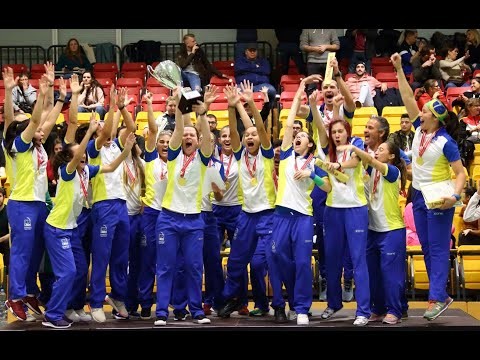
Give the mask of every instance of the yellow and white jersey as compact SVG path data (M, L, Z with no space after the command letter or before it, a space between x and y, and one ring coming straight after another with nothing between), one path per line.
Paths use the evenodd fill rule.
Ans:
M135 165L131 156L128 156L123 163L123 174L122 180L126 196L126 200L128 215L136 215L140 213L142 206L141 196L142 186L139 170L135 168ZM145 169L144 162L142 159L140 165Z
M93 203L100 201L114 199L119 199L126 200L126 196L123 185L123 165L120 165L116 170L110 173L102 173L92 179L93 199ZM118 138L111 142L110 147L102 146L100 150L96 148L95 140L90 140L87 147L87 151L89 159L89 164L100 166L110 164L117 157L121 154L123 148Z
M363 179L364 177L364 169L361 160L355 168L343 169L343 172L349 176L349 180L345 183L339 182L333 175L328 174L332 189L327 196L326 205L335 208L345 208L358 207L366 205L367 201L365 193L365 187ZM337 157L338 161L343 162L350 160L352 156L352 152L347 151L337 152ZM360 145L360 142L356 142L352 144L362 149L364 145Z
M152 151L145 150L145 196L141 199L145 205L153 209L161 210L163 198L166 190L168 174L167 169L167 165L158 155L157 149L156 148Z
M202 197L201 210L202 211L212 211L212 202L214 199L213 189L212 191ZM208 167L212 167L216 169L219 173L221 178L225 179L224 173L224 169L221 162L213 157L212 157L210 161L209 162ZM207 181L206 178L205 181ZM233 153L232 156L233 158Z
M12 161L15 175L14 174L15 183L12 188L10 199L20 201L40 201L45 202L45 197L48 190L48 181L46 171L48 156L42 144L38 148L32 144L34 142L26 143L20 135L15 138L11 151L15 152L15 157Z
M460 156L457 143L453 140L443 126L434 134L424 134L419 126L416 130L412 145L412 185L415 189L420 190L422 186L451 179L450 168L450 162L460 160ZM422 147L424 150L423 154L420 154Z
M278 190L275 205L277 205L291 209L306 215L313 216L312 199L310 195L315 185L311 177L299 180L294 180L294 175L297 170L304 170L315 171L314 163L315 159L313 155L305 157L299 156L293 151L293 146L291 145L285 150L281 149L278 180ZM326 174L321 174L320 177L326 176Z
M16 165L12 158L11 157L6 150L4 142L5 141L3 138L2 143L2 150L4 153L6 163L5 168L6 176L11 188L15 185Z
M89 165L85 166L84 171L82 175L79 174L76 169L71 174L67 172L66 165L64 165L59 168L59 180L56 193L55 205L45 221L52 226L61 229L72 229L77 227L77 219L82 210L86 193L84 191L88 189L88 182L90 178L95 177L98 173L100 167Z
M398 168L393 165L388 164L386 174L382 175L378 170L371 167L366 168L370 175L369 190L370 195L369 208L369 229L378 232L384 232L404 228L405 226L401 210L398 204L401 174Z
M239 187L238 172L238 164L236 160L233 152L229 155L225 155L220 152L218 157L216 157L223 165L225 177L225 183L227 188L221 201L212 200L213 204L217 205L226 206L234 206L242 204L243 198Z
M199 149L194 151L190 157L185 155L180 145L177 149L172 149L169 145L167 166L169 177L168 175L167 188L162 203L162 207L175 212L183 214L196 214L201 213L202 188L209 159L204 156Z
M240 192L243 197L243 203L242 208L245 212L254 213L269 209L275 209L276 191L274 181L274 152L272 146L265 150L261 145L257 155L251 155L243 145L238 149L234 151L235 157L237 161L239 169L239 184Z

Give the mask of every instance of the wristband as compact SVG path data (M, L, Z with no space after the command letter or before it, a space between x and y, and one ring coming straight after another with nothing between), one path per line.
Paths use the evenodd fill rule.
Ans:
M338 162L337 163L339 166L338 170L341 170L342 168L341 164L342 163Z
M62 99L58 98L57 101L60 102L64 103L64 99Z
M451 196L455 197L456 201L460 201L461 200L461 196L458 194L454 194Z
M315 178L313 180L316 185L320 187L323 185L324 185L325 181L320 177L317 175L315 175Z
M342 75L341 71L337 72L339 73L333 74L333 77L337 78L335 77L341 77Z
M121 106L123 107L118 107L119 112L120 111L124 109L125 107L125 105Z
M53 87L54 85L54 83L49 84L51 83L48 84L49 87Z
M198 116L202 116L206 114L208 112L206 111L202 113L198 113Z

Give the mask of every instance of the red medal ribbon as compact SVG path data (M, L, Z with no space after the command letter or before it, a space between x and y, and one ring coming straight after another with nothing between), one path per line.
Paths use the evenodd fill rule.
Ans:
M193 160L195 156L196 152L195 150L190 156L184 155L183 165L180 171L180 176L182 179L185 175L186 170L189 165Z
M234 156L233 153L230 156L229 163L228 161L228 166L225 172L225 177L227 180L230 170L230 169L232 162ZM223 159L223 155L221 152L220 157L220 159L222 163L223 164L224 164Z
M419 153L419 157L422 157L424 153L430 144L432 140L435 136L438 130L437 129L431 136L427 138L427 136L426 132L422 132L422 135L420 143Z
M125 161L124 165L127 173L127 175L131 183L131 187L132 186L135 184L136 178L134 174L131 171L129 167ZM136 174L136 170L135 168L135 172Z
M278 190L278 177L276 172L274 168L273 173L273 178L275 189Z
M164 168L164 164L163 160L160 159L160 181L164 180L166 176L165 177Z
M381 172L376 169L376 171L374 179L373 187L372 191L372 195L376 193L377 189L378 183L380 179Z
M83 179L85 178L86 180L86 173L84 169L82 172L82 174L79 174L80 178L80 184L82 192L86 202L88 203L88 184L87 186L85 185L88 181L89 180L84 181Z
M313 154L311 152L309 156L306 160L303 166L302 166L300 170L304 170L306 168L313 158ZM299 171L298 170L296 158L293 160L295 160L294 164L295 172Z
M37 152L37 169L39 170L41 166L44 162L44 158L39 146L36 148Z
M253 178L255 177L256 167L256 163L257 157L254 158L254 160L252 168L250 168L250 163L248 159L248 152L246 152L245 155L245 161L247 169L252 179Z

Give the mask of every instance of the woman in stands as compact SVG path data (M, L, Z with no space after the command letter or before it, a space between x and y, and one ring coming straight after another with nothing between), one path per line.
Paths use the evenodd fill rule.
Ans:
M93 69L91 64L80 45L77 39L71 38L67 43L64 52L60 56L57 61L55 65L55 71L63 71L63 78L70 78L73 71L92 71Z
M465 64L464 60L468 59L468 55L466 55L457 59L459 51L458 47L452 42L449 42L446 47L446 54L445 59L439 61L440 71L445 84L445 91L451 87L468 87L470 86L469 82L465 81L464 73L468 74L469 78L471 75L471 70L470 66Z
M103 88L94 77L92 71L85 71L82 76L82 85L81 92L78 98L78 112L90 112L94 111L99 114L101 120L103 120L106 113L104 105L105 98Z
M424 255L425 262L429 279L429 304L424 316L427 320L434 320L446 310L453 300L446 292L450 265L450 234L454 213L454 204L461 199L461 193L465 183L465 175L457 145L448 131L451 116L443 103L436 99L429 101L424 105L420 114L411 88L402 70L400 54L396 53L391 56L391 61L396 70L399 81L399 89L410 119L415 119L413 123L416 128L415 136L412 145L412 197L414 217L417 231ZM451 194L440 194L443 204L436 208L428 209L422 192L422 187L451 179L450 166L456 177L454 187Z
M466 41L467 39L466 48L466 54L470 55L466 60L466 64L470 65L473 71L480 69L480 33L478 29L468 29L466 32Z
M480 143L480 98L471 98L466 101L465 107L465 111L461 111L459 115L460 121L460 132L465 134L461 137L467 139L477 144Z
M29 74L26 72L24 72L19 75L20 84L13 89L13 103L15 113L32 113L35 103L37 99L37 90L29 82Z
M354 277L356 292L355 296L357 303L356 318L353 324L357 326L367 325L370 314L370 299L369 280L366 256L368 221L368 212L363 180L364 171L360 159L351 151L338 151L337 146L351 144L364 150L363 140L351 136L351 125L340 117L339 109L343 106L343 96L339 94L334 100L333 120L328 127L328 136L316 105L311 107L315 122L319 131L319 138L321 146L326 156L326 163L330 170L344 171L349 177L347 183L342 183L329 173L326 181L330 189L327 196L324 218L324 244L327 279L327 298L328 306L321 315L322 319L329 319L343 307L341 286L342 262L347 244L353 264Z
M177 104L175 129L169 142L167 167L168 171L167 188L162 203L162 210L157 220L156 228L157 250L156 267L157 291L156 313L157 319L153 325L164 327L167 323L172 285L178 264L177 249L182 252L185 265L188 305L194 322L200 324L210 324L210 319L206 318L202 306L203 241L204 224L201 213L202 186L212 151L209 137L204 136L200 142L196 128L184 125L183 117L178 105L182 92L177 91L176 98ZM199 115L198 119L203 134L208 134L209 128L206 116L208 106L203 104L194 106Z
M417 102L418 109L422 109L425 104L430 100L437 99L444 104L448 104L444 93L441 89L439 82L440 80L433 79L429 79L425 81L424 86L415 91L415 99Z
M340 146L336 149L340 151L352 151L361 159L363 164L367 165L367 171L370 175L369 188L369 225L367 245L367 258L370 288L370 295L372 303L372 312L369 321L381 321L388 324L396 324L401 322L402 312L402 306L405 290L405 277L406 239L405 226L402 216L401 210L398 205L399 189L405 192L406 174L406 165L400 154L398 146L392 141L388 141L381 144L377 149L374 156L352 145Z

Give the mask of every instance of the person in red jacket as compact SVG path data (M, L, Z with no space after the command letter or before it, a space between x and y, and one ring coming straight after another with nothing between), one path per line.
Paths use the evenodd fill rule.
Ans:
M415 100L417 101L417 105L420 110L422 110L423 106L428 102L433 99L437 99L442 102L446 107L447 101L444 93L441 89L438 80L434 79L427 79L424 84L423 87L419 88L415 91Z

